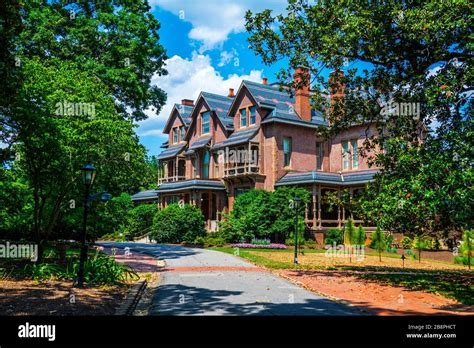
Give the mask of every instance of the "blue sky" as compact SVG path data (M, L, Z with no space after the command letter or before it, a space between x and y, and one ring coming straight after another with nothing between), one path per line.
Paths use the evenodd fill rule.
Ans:
M169 75L162 77L155 77L152 82L169 94L167 103L159 114L151 110L147 110L148 119L139 123L137 130L141 142L148 150L150 155L155 155L163 150L159 147L168 137L161 132L174 104L184 99L196 99L201 90L222 94L227 94L229 88L237 89L242 79L261 81L261 77L267 77L270 82L275 81L275 73L282 67L282 63L269 67L262 64L261 59L248 47L247 36L244 27L245 10L261 11L266 8L271 8L277 13L284 11L287 4L286 0L242 0L238 1L220 0L195 1L191 0L150 0L153 15L161 22L160 42L166 48L168 57L167 68Z

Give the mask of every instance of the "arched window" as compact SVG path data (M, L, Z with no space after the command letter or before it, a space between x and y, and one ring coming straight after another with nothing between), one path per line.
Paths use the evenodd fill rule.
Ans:
M209 170L210 156L209 151L205 151L202 157L202 164L201 177L205 179L209 178Z

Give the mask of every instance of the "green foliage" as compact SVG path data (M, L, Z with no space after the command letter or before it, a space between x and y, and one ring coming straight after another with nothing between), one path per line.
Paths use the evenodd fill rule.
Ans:
M128 211L127 218L127 223L125 229L126 238L129 240L133 240L133 238L142 236L143 235L150 231L153 224L153 218L157 211L157 206L154 204L139 204L133 208Z
M314 107L325 111L330 127L318 129L321 135L330 137L356 125L371 126L360 153L366 153L369 164L382 169L363 196L351 201L360 216L387 231L401 232L411 235L438 235L454 240L462 230L473 226L474 216L473 166L474 144L472 114L474 99L469 96L473 79L471 45L472 27L471 22L472 2L467 0L456 1L455 6L451 2L435 1L385 1L365 2L315 1L289 0L286 14L274 15L270 9L258 13L246 12L246 21L250 46L268 66L280 60L290 63L277 74L282 86L295 88L293 69L303 66L308 68L315 83L311 88L316 91L312 96ZM394 104L408 103L419 108L408 115L387 112ZM329 99L323 97L340 85L345 84L345 95ZM326 67L345 74L337 78L327 78ZM351 62L365 62L364 67L359 67ZM383 147L384 152L372 150Z
M463 240L460 249L461 255L462 253L463 260L466 259L466 263L463 263L468 265L470 270L470 266L472 263L472 259L474 255L474 232L471 230L465 230L463 234Z
M408 236L404 236L401 240L400 243L403 249L410 249L412 245L413 241L413 239Z
M208 235L206 239L205 240L204 246L207 247L222 247L226 244L224 239L219 237L213 237L212 235Z
M294 208L290 208L290 201L296 196L300 197L302 202L298 209L299 221L300 240L304 241L304 222L303 222L305 204L309 202L310 198L310 193L306 190L302 188L292 188L284 187L278 189L273 192L258 189L252 190L238 196L234 202L233 211L224 218L220 225L220 229L227 242L249 242L255 238L269 238L275 242L283 241L290 237L294 228L294 219L295 213Z
M105 204L98 202L91 215L91 229L96 237L101 237L105 234L112 235L118 232L123 235L129 222L128 213L133 209L133 203L130 195L126 193L123 193L118 196L112 198L110 201Z
M371 235L371 242L370 247L376 250L379 254L379 261L381 261L381 253L386 249L387 245L387 241L385 233L383 233L381 229L378 225L376 229Z
M428 249L428 248L430 244L429 240L426 239L426 237L420 236L415 236L413 240L412 245L413 249L417 250L418 251L418 255L417 259L421 262L421 251L424 250Z
M202 237L206 236L204 216L199 208L188 204L181 206L178 204L171 204L163 209L157 211L154 217L152 231L149 236L158 243L177 243L186 242L190 243L194 242L197 237L202 236Z
M361 225L360 224L357 230L355 238L355 243L353 244L365 246L365 242L367 237L365 231Z
M118 263L112 258L104 254L98 252L92 257L87 259L84 265L84 279L87 284L105 285L109 285L126 282L131 279L138 279L139 277L131 268L123 264ZM50 279L66 279L71 280L76 279L80 261L76 258L69 261L67 265L52 263L37 263L25 265L25 274L33 279L42 281Z
M349 218L344 226L343 230L344 236L344 245L349 245L356 244L356 241L358 237L357 235L357 231L354 224L352 219L350 218Z
M342 244L343 242L343 231L339 230L341 229L332 228L327 231L325 235L324 243L327 244L333 245L334 243L337 245Z

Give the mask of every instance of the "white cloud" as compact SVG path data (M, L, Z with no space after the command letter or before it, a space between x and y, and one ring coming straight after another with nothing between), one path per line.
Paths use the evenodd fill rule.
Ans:
M151 0L150 4L171 12L175 14L183 20L191 23L193 27L189 34L189 38L196 40L202 43L198 52L202 53L208 50L221 47L231 33L238 33L245 30L245 13L249 8L253 12L259 12L268 8L272 9L274 14L282 13L286 9L287 2L282 0L240 0L238 3L233 0L206 0L205 2L192 0Z
M220 60L218 64L218 67L223 67L223 66L228 64L234 57L238 56L238 55L237 51L234 48L230 51L225 51L225 50L220 53Z
M167 65L168 75L164 76L155 76L152 80L152 84L156 84L168 94L167 102L158 116L151 109L144 112L150 117L146 120L139 122L138 136L157 136L166 141L166 135L163 135L162 130L166 122L175 103L180 103L182 99L189 99L196 100L201 91L227 95L229 88L234 88L236 91L242 80L261 81L263 72L262 70L252 70L250 74L244 75L231 74L225 78L218 73L211 64L211 58L207 55L202 55L194 52L191 59L185 59L176 55L170 58L166 61Z

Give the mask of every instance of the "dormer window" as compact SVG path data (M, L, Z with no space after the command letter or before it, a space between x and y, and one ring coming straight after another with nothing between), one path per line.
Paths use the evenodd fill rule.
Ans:
M184 141L185 133L185 128L184 126L180 126L180 141Z
M179 143L178 142L178 128L176 127L174 128L173 129L173 144Z
M256 123L256 108L257 107L253 106L249 108L250 121L250 125L255 125Z
M201 113L201 134L208 134L210 131L210 112L208 111Z
M240 128L243 128L247 127L247 110L245 109L240 109Z

